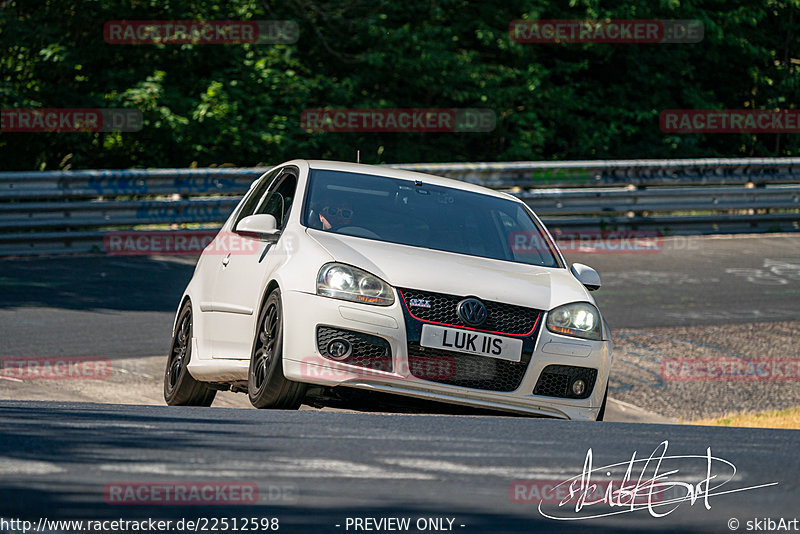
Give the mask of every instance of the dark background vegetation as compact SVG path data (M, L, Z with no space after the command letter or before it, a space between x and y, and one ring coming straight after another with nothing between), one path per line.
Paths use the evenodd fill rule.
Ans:
M200 0L0 0L0 103L3 108L38 107L131 107L144 112L144 129L136 133L0 133L0 170L31 169L161 167L272 164L297 157L354 160L357 148L366 163L695 157L800 156L800 134L665 134L659 130L659 112L665 109L795 109L800 99L800 0L641 0L637 1L559 0L520 1L512 0L380 0L233 0L216 2ZM492 133L309 133L300 128L300 114L305 108L475 107L494 109L498 126ZM300 39L293 45L110 45L103 40L103 23L116 20L196 19L297 20ZM521 44L512 42L507 31L512 19L701 19L706 38L699 44Z

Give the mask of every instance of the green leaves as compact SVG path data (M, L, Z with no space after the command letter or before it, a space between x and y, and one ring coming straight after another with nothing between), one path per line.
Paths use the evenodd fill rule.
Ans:
M596 0L475 2L452 0L393 2L389 0L300 0L276 3L242 0L224 3L202 0L91 0L30 0L11 2L0 14L0 97L3 107L122 107L142 110L145 128L136 133L0 133L1 169L58 168L68 155L71 168L237 164L246 166L301 157L353 160L359 148L366 163L497 160L800 155L800 135L701 134L679 135L660 132L658 118L663 109L792 109L800 100L800 0L761 0L744 5L723 0L606 2ZM488 133L366 133L307 132L300 128L300 114L307 108L385 108L491 108L498 118L495 131ZM696 19L704 22L704 40L695 44L525 44L512 41L507 30L512 19ZM108 44L103 37L103 24L111 20L294 20L301 32L296 44L232 44L136 45Z

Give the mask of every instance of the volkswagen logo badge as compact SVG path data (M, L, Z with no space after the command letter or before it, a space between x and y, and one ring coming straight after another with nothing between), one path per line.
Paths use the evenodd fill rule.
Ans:
M458 303L457 308L457 313L460 319L465 323L470 326L476 327L481 325L487 320L487 311L485 305L480 301L474 298L467 298Z

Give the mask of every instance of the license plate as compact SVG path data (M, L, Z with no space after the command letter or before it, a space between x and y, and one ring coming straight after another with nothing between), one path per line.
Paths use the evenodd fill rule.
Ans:
M472 354L516 362L520 362L523 344L522 339L518 339L459 329L426 324L422 326L422 332L420 342L421 347L434 348Z

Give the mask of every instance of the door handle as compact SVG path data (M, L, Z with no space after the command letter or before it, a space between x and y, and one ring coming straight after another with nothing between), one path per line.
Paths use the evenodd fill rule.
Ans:
M227 266L229 264L230 260L230 253L228 253L222 261L223 266Z

